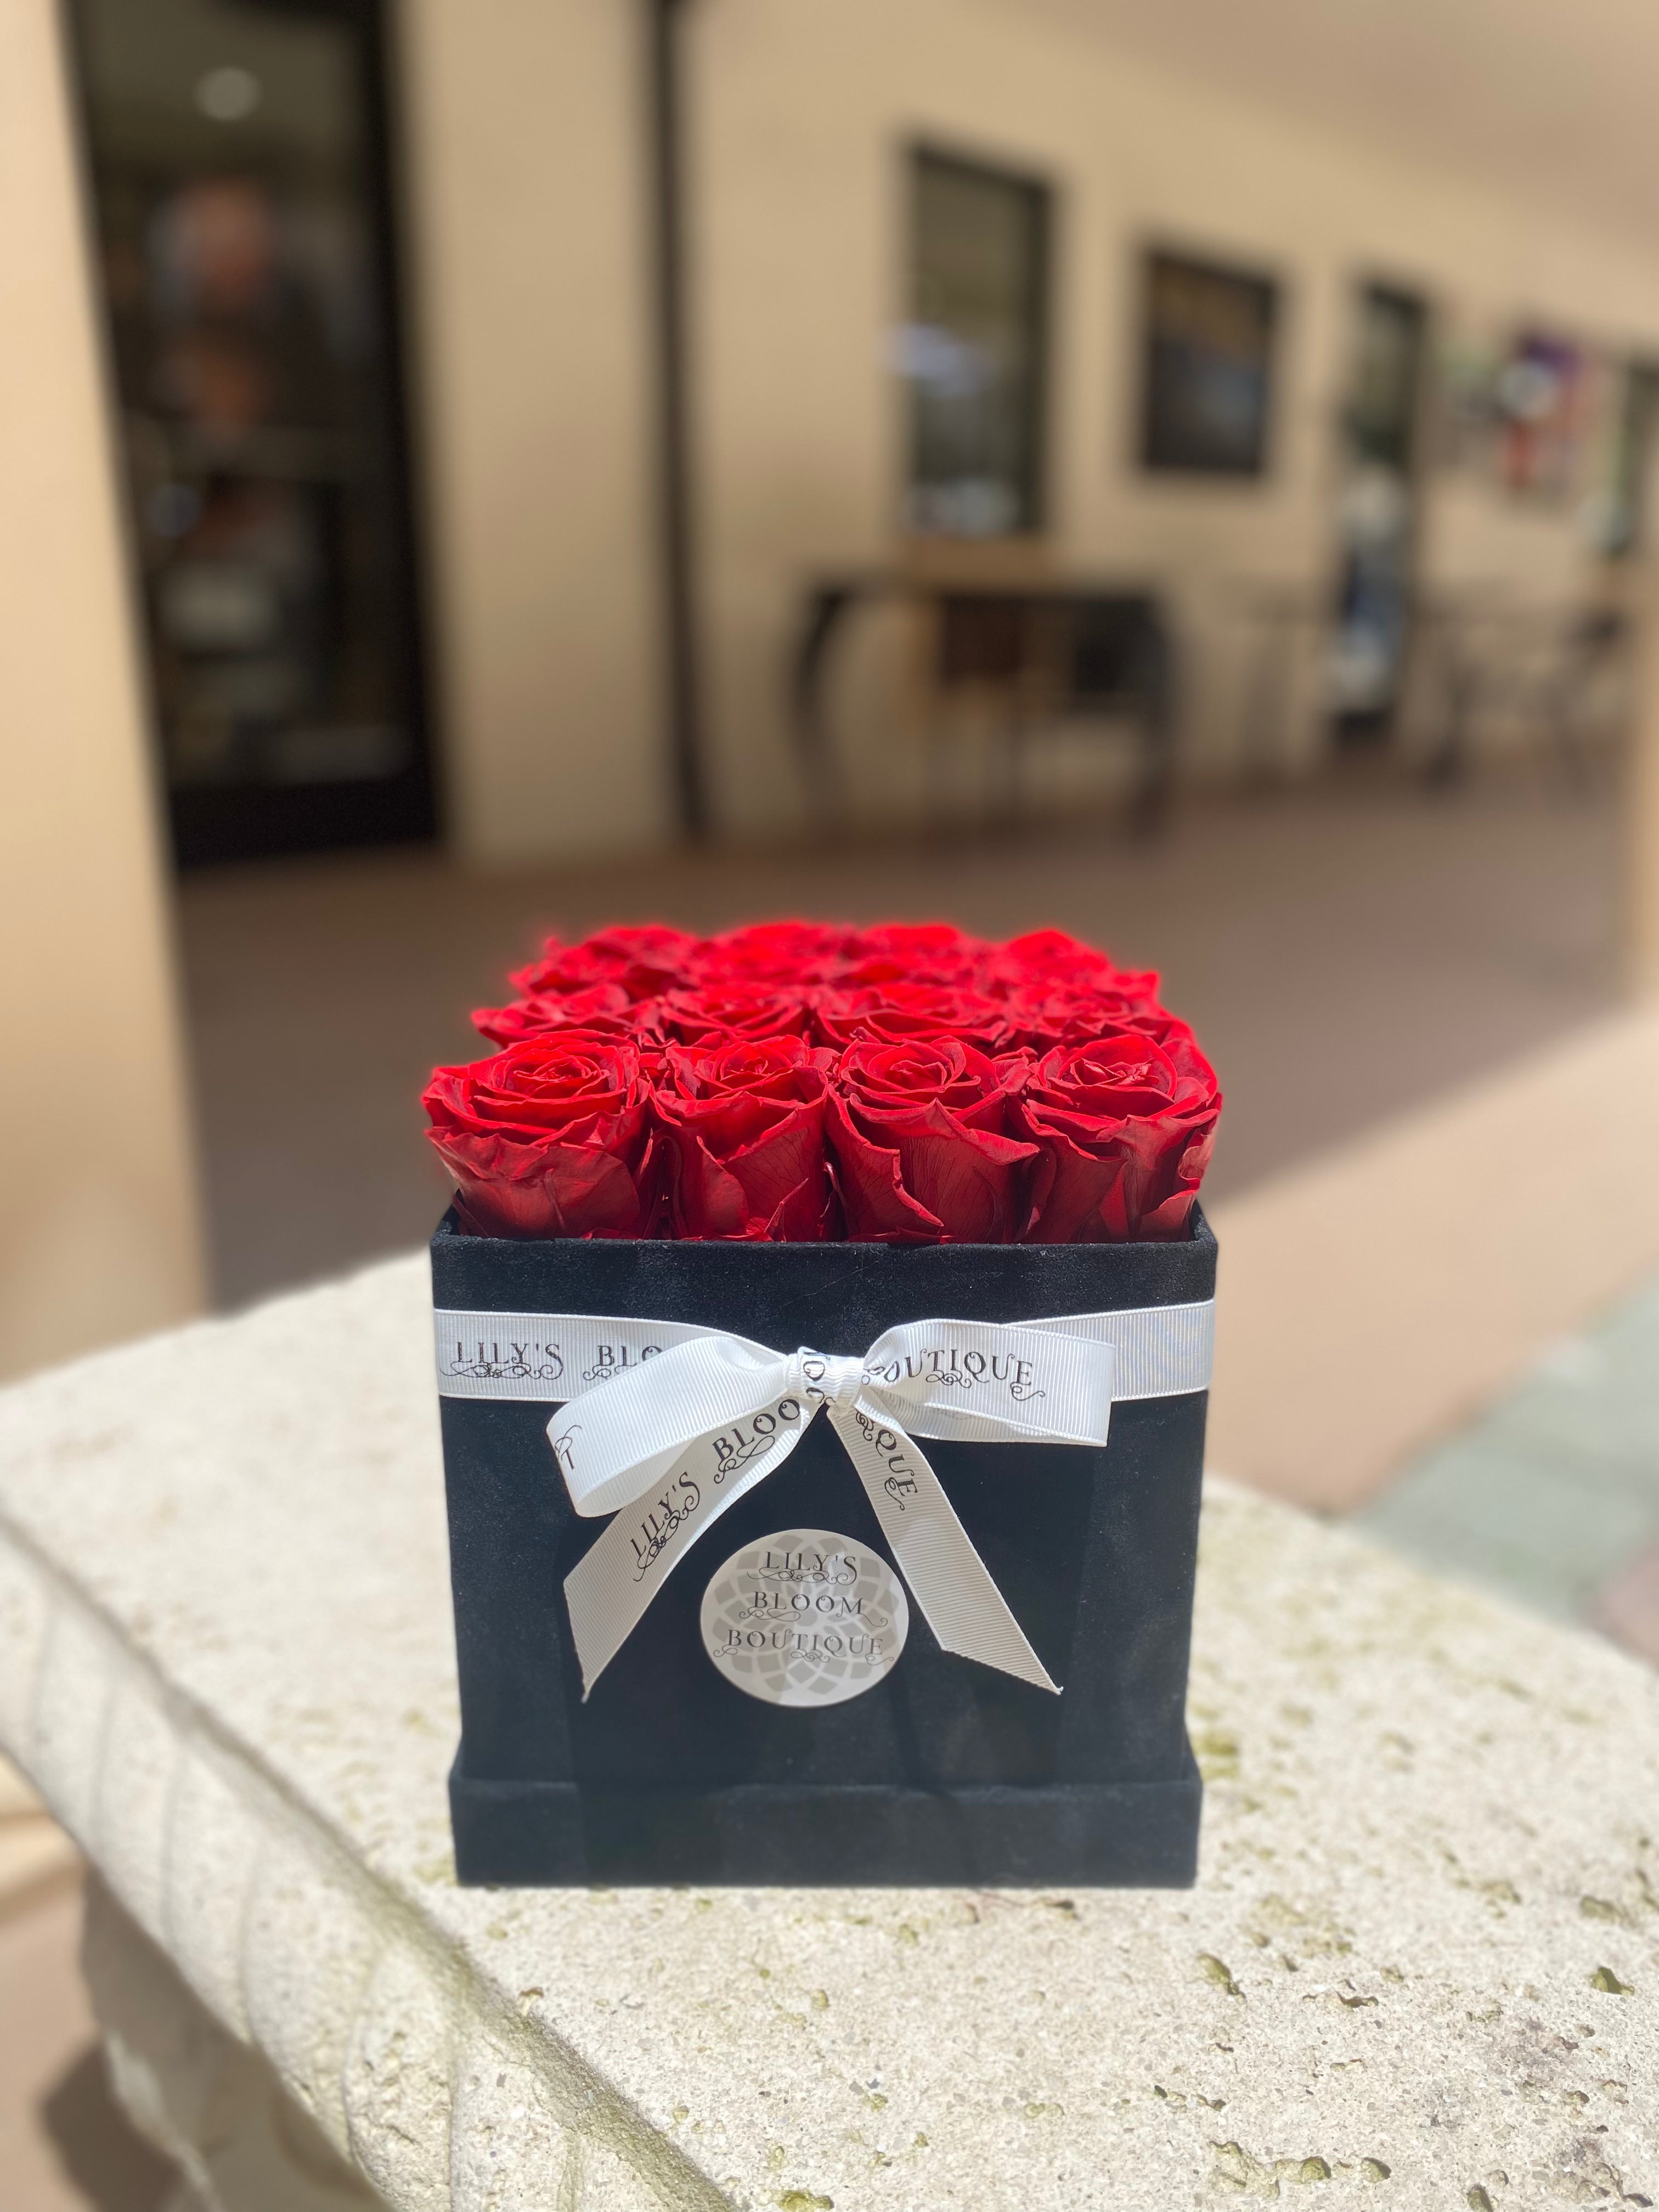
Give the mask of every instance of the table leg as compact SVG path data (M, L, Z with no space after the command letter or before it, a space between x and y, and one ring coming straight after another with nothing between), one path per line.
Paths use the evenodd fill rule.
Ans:
M810 600L792 660L789 683L791 728L811 806L821 826L840 826L843 815L845 797L825 717L823 693L827 658L831 640L859 593L852 586L821 588Z
M1245 787L1257 791L1279 788L1285 781L1282 738L1290 699L1290 634L1285 625L1270 620L1265 623L1247 694L1242 741Z
M1448 626L1442 632L1439 652L1444 712L1440 738L1425 765L1425 781L1432 788L1447 788L1462 782L1468 769L1471 728L1479 691L1480 674L1471 648L1462 647Z

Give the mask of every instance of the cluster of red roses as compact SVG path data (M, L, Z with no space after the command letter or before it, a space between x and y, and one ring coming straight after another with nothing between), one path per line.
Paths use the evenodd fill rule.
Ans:
M992 945L942 924L854 928L785 921L702 939L663 927L607 929L572 947L550 940L542 958L510 978L522 996L473 1020L501 1050L487 1060L435 1071L424 1096L432 1139L457 1181L459 1210L477 1232L507 1236L1001 1243L1168 1239L1182 1235L1210 1153L1222 1101L1214 1074L1188 1027L1157 1004L1157 975L1121 972L1103 955L1054 930Z

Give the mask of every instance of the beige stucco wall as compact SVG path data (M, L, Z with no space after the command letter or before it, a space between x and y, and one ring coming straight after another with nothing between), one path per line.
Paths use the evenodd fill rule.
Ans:
M833 7L704 0L689 12L699 454L714 734L724 819L749 832L795 814L800 798L781 732L781 669L803 577L819 568L882 561L895 548L903 466L902 392L885 361L884 333L904 313L904 148L919 137L1048 176L1059 191L1051 497L1057 557L1083 569L1167 581L1190 650L1194 765L1224 765L1237 744L1246 641L1234 586L1254 575L1326 586L1334 557L1334 422L1346 377L1352 283L1369 276L1419 286L1479 331L1533 317L1615 347L1659 344L1659 261L1638 247L1552 220L1544 177L1534 205L1400 161L1160 71L1016 0L841 0ZM1272 476L1258 486L1140 477L1131 456L1137 337L1135 250L1151 234L1278 270L1288 282ZM1585 559L1571 514L1532 512L1495 489L1448 475L1431 483L1424 558L1430 582L1502 579L1538 597L1572 588ZM854 649L840 685L838 711L873 788L914 793L907 747L890 744L896 659L872 634Z
M184 1317L202 1304L202 1262L164 881L52 0L10 0L0 12L0 939L7 951L0 967L0 1153L7 1165L6 1232L0 1239L0 1376Z
M1322 593L1335 560L1336 417L1347 383L1355 282L1371 276L1422 289L1457 331L1494 340L1529 318L1612 349L1659 349L1659 257L1553 215L1547 174L1528 203L1133 58L1077 17L1007 0L698 0L684 9L695 465L709 741L719 821L744 835L799 821L803 800L784 727L785 677L804 579L820 570L888 561L900 544L904 395L889 362L889 331L905 313L906 148L919 137L1047 176L1056 188L1050 546L1060 566L1164 586L1187 647L1188 769L1224 772L1236 757L1258 634L1242 613L1240 585L1266 578ZM662 728L641 0L402 0L416 343L452 822L461 852L491 864L640 846L672 830ZM1286 280L1271 475L1257 484L1144 477L1133 466L1139 247L1152 236L1275 270ZM1529 507L1471 474L1437 471L1424 506L1423 575L1431 586L1500 580L1540 601L1576 589L1587 558L1572 511ZM865 622L836 665L835 714L865 791L906 809L920 794L918 750L906 739L903 625ZM1316 742L1310 642L1290 745L1305 759Z
M414 337L450 816L463 854L488 864L647 845L665 834L669 810L659 696L647 271L641 138L643 9L623 0L404 0L399 23L409 179Z

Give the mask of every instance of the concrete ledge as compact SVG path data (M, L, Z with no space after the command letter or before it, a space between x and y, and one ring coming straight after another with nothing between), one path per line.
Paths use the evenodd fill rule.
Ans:
M1649 1010L1601 1022L1561 1046L1217 1210L1214 1224L1222 1249L1216 1374L1210 1410L1209 1461L1255 1486L1310 1506L1346 1510L1379 1489L1405 1455L1474 1411L1559 1337L1659 1267L1659 1012Z
M1650 2091L1659 2055L1659 1680L1607 1648L1450 1589L1282 1508L1218 1486L1206 1504L1190 1718L1207 1790L1199 1888L1184 1892L465 1891L454 1885L443 1786L457 1728L423 1269L412 1261L225 1322L108 1354L0 1396L0 1735L87 1851L125 1914L229 2041L257 2054L345 2167L399 2212L489 2212L507 2203L635 2212L652 2203L869 2212L1060 2212L1102 2204L1157 2212L1321 2180L1331 2199L1436 2212L1482 2187L1497 2212L1560 2201L1659 2199ZM191 2172L228 2212L265 2203L219 2138ZM174 2087L165 2139L198 2148L231 2106Z

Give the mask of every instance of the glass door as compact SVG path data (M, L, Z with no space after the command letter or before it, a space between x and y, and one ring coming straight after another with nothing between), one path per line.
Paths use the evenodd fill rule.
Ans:
M389 216L381 26L376 0L71 0L86 140L158 732L177 855L181 865L431 836L435 812L422 700Z

